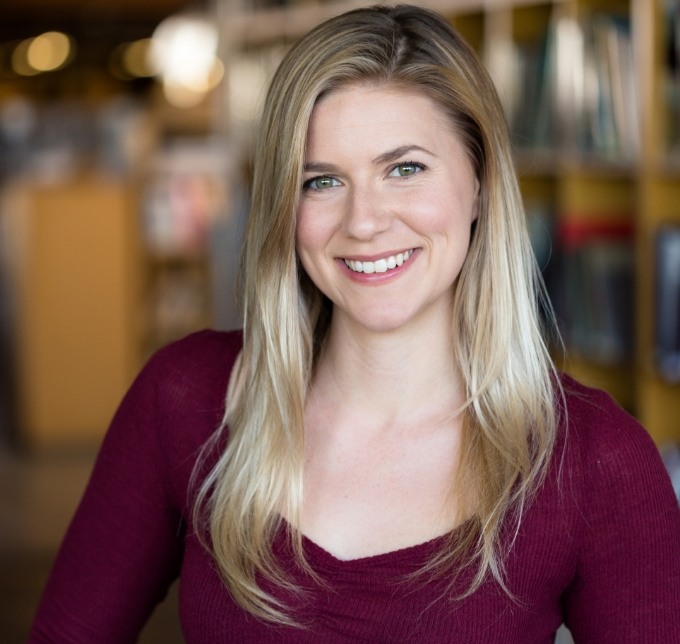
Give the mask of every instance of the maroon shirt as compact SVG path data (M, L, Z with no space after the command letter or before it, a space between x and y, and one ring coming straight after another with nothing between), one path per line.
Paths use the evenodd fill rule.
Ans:
M578 643L680 643L680 511L656 447L641 426L603 393L583 387L566 377L569 430L561 429L549 475L529 507L507 561L507 577L513 600L490 579L465 601L447 600L445 579L405 579L443 544L442 538L395 552L344 562L305 539L305 554L326 585L314 586L297 567L279 534L273 547L281 563L308 593L302 602L273 589L274 593L291 603L295 615L306 623L306 629L270 626L245 613L232 600L190 526L191 503L189 481L199 449L220 423L229 374L241 344L241 334L203 331L161 350L146 366L122 402L104 442L90 482L58 556L38 610L29 642L125 643L135 641L149 615L179 574L179 618L188 644L292 642L299 643L369 642L551 643L560 624L566 623ZM464 570L456 589L463 589L472 576Z

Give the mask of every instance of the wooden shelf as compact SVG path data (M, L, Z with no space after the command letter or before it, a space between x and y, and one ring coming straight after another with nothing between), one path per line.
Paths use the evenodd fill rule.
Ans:
M527 210L555 220L544 225L554 230L622 225L633 235L631 250L634 257L634 308L622 314L634 317L634 348L627 362L606 365L582 353L571 354L564 367L586 383L606 389L624 406L638 415L658 442L680 441L680 425L669 420L680 416L680 386L665 382L655 373L653 360L654 296L653 243L657 227L669 222L680 223L680 151L668 152L668 111L664 109L665 3L661 0L428 0L421 4L443 13L484 58L504 100L510 100L508 83L517 69L512 67L512 52L519 47L543 47L560 23L566 31L582 28L585 43L588 30L595 29L593 18L604 14L602 25L622 29L621 42L630 46L633 68L621 67L626 79L635 78L635 94L640 100L638 119L628 113L635 130L639 129L639 150L635 140L625 142L630 146L621 152L610 149L605 153L578 145L578 127L573 123L575 106L573 92L566 94L572 111L564 115L564 104L555 103L554 143L516 148L516 163ZM292 43L322 20L354 7L369 3L344 0L238 13L224 27L232 48L252 50L275 43ZM571 51L569 60L559 60L551 78L564 85L564 68L571 73L580 58ZM629 42L623 21L631 20Z

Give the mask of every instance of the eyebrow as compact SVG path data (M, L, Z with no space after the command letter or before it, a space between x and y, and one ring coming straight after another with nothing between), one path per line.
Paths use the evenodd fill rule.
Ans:
M433 157L432 152L418 145L404 145L385 152L379 155L372 160L373 164L378 165L393 162L398 160L408 153L415 151L421 151ZM304 164L303 169L303 173L311 172L325 174L332 174L337 172L338 168L335 164L320 162L309 162Z
M423 147L416 145L404 145L381 154L374 159L373 163L378 165L395 161L407 154L414 151L418 151L423 152L431 156L434 154Z
M338 167L333 164L326 163L320 162L309 162L304 164L303 169L304 173L310 172L324 174L331 174L337 172Z

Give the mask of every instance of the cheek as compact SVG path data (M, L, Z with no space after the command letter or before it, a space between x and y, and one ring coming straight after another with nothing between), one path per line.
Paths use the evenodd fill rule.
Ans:
M411 222L411 227L424 237L429 238L433 251L432 258L443 279L448 280L456 277L468 254L472 228L475 212L474 207L470 200L462 199L459 194L448 193L437 199L431 199L410 211L412 215Z
M478 206L476 191L472 191L466 183L458 184L454 183L449 191L442 193L433 211L433 225L444 231L460 236L469 237L472 226L477 217Z
M322 260L324 251L328 240L328 234L323 225L323 218L318 216L320 214L309 209L302 207L298 210L296 225L296 251L299 259L303 267L310 277L313 277L315 273L314 266Z
M458 238L469 234L473 219L469 205L464 204L456 195L444 195L440 198L434 199L430 196L426 199L410 201L406 206L406 211L410 220L411 227L426 236L433 235L437 236L442 235L448 237L454 236Z
M299 206L296 221L296 243L299 253L306 250L313 251L323 250L330 242L337 228L335 211L330 204L304 203Z
M314 244L314 229L311 222L311 219L305 209L302 206L298 211L296 221L296 248L299 255L304 253L307 248Z
M317 211L312 212L308 209L299 208L296 224L296 253L300 264L312 284L324 294L328 295L327 282L328 265L326 259L326 251L328 239L328 234L321 223L323 220Z

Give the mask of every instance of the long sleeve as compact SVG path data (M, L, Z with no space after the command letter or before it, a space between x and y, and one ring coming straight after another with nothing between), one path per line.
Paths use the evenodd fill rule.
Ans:
M29 642L73 642L122 643L135 641L156 604L163 599L170 584L179 573L184 546L188 480L201 444L219 424L230 365L224 354L224 343L217 334L204 333L162 350L144 368L121 403L104 440L89 483L57 557L37 613Z
M570 424L581 436L581 480L575 484L581 487L581 523L577 575L566 596L565 607L566 620L578 644L632 644L664 642L680 642L680 511L656 447L643 429L629 416L600 393L587 413L600 417L597 422L581 423L577 416Z
M603 394L570 382L567 393L569 430L562 432L548 476L526 511L506 564L511 597L488 578L473 595L453 603L441 600L450 590L445 577L403 583L445 545L447 536L404 549L357 560L341 561L306 539L304 545L308 561L325 583L311 587L307 573L293 560L285 534L276 535L274 553L299 586L310 591L299 607L311 620L309 629L274 627L247 614L229 594L193 530L185 527L192 502L187 491L199 448L221 422L228 376L240 345L240 337L204 333L167 348L153 359L127 394L107 436L89 486L60 553L28 643L54 642L123 643L134 641L154 605L162 598L171 580L180 573L180 614L186 642L212 644L219 642L341 642L354 641L551 643L559 624L565 620L578 644L635 644L680 642L680 511L656 447L640 425ZM465 569L459 581L463 590L475 571Z

